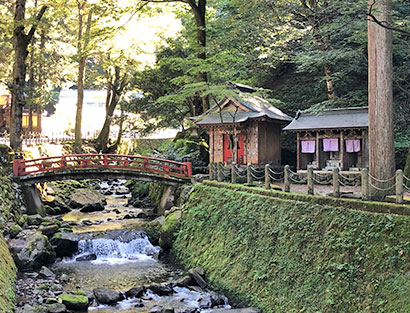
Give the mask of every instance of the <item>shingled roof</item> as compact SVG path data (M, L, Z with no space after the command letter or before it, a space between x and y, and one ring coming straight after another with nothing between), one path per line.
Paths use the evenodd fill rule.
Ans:
M316 130L319 129L331 129L354 128L367 128L369 124L368 119L368 107L360 107L358 108L332 109L324 111L319 114L306 113L302 113L293 120L284 130L291 131Z
M273 106L268 101L256 96L249 96L244 98L232 99L225 99L213 107L208 111L202 115L194 118L196 125L210 125L223 124L242 123L248 121L249 119L260 118L264 117L281 122L288 122L292 120L292 118ZM239 103L249 111L239 110L237 112L231 111L224 111L223 106L227 104L230 100Z

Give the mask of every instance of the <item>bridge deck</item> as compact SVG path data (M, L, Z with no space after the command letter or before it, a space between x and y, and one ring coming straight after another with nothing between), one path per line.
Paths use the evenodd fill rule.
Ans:
M13 168L13 172L16 179L22 182L40 182L58 179L77 179L90 178L117 177L132 178L137 176L142 180L155 180L179 183L190 179L192 175L192 166L190 162L177 162L163 159L129 155L105 154L75 154L68 155L27 160L19 159L14 160Z

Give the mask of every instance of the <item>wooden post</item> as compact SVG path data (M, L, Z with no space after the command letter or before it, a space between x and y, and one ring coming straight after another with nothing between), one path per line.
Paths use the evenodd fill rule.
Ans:
M319 132L316 132L316 145L315 156L316 164L316 168L319 169L321 168L320 163L320 147L319 142L320 144ZM313 176L312 177L313 179Z
M399 170L396 171L396 203L401 204L403 203L404 197L404 190L403 186L404 184L403 171L399 169Z
M269 173L269 164L266 164L265 167L265 189L268 189L269 191L270 187L271 181Z
M252 185L253 184L252 171L251 167L251 163L248 163L247 166L247 183L248 185Z
M237 183L236 168L236 163L234 162L232 162L231 167L231 180L232 184L236 184Z
M218 162L217 165L217 180L218 182L222 182L224 180L223 171L223 166L222 162Z
M287 164L284 168L284 191L286 192L290 192L290 177L289 179L290 171L290 166L288 165Z
M208 165L209 175L209 180L214 180L214 174L212 162L211 161Z
M344 132L342 129L340 132L340 145L339 149L340 153L340 165L341 163L340 169L343 170L345 169L345 164L344 147Z
M314 189L313 174L313 167L312 169L311 167L307 169L307 182L308 194L314 195Z
M334 168L333 171L333 196L335 197L339 197L340 195L340 191L339 174L339 170L338 168Z
M363 168L361 172L361 184L362 196L362 200L369 200L369 179L368 170L367 168Z
M300 138L300 134L301 133L297 132L297 170L300 170L301 168L301 162L300 157L301 159L300 150L300 144L301 146ZM317 147L316 148L317 150Z

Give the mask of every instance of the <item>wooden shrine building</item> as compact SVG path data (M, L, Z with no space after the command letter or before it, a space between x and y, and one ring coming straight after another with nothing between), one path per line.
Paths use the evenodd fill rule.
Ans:
M331 109L318 114L306 113L297 114L293 121L283 130L297 132L297 170L304 170L310 167L321 170L329 170L336 167L342 170L357 170L368 167L369 160L368 137L368 110L366 106L359 108Z
M200 127L206 129L209 136L209 146L210 162L219 162L243 164L269 164L281 166L281 144L280 137L282 128L292 120L289 116L269 104L269 102L261 98L247 93L235 98L228 98L221 101L218 104L202 115L194 118L195 123Z

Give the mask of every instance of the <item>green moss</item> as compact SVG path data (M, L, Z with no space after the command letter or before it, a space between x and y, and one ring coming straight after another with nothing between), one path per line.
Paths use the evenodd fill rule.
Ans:
M64 305L69 309L75 310L86 311L88 306L88 299L86 296L82 295L66 294L61 294L63 295L59 295L59 297Z
M6 243L0 234L0 312L8 313L12 313L14 311L15 295L14 283L16 278L16 274L17 270L13 261L11 257Z
M49 283L42 283L44 284L40 284L37 288L37 289L42 290L48 290L51 286L51 284Z
M77 291L76 289L74 293L77 295L87 296L85 295L87 295L85 291L80 289L77 289Z
M181 211L175 211L167 216L164 223L161 228L160 233L161 231L160 236L159 243L161 247L162 248L167 251L169 251L175 238L175 234L178 230L179 224L181 217Z
M308 202L271 196L271 192L250 188L241 189L221 184L213 186L208 185L196 185L186 206L172 250L173 254L188 267L202 266L213 285L219 289L249 302L266 313L281 312L365 312L406 313L410 305L408 294L410 287L410 217L369 212L342 208L339 201L337 208L327 203Z
M22 230L22 229L19 225L15 224L11 225L9 229L10 235L13 238L17 236Z

